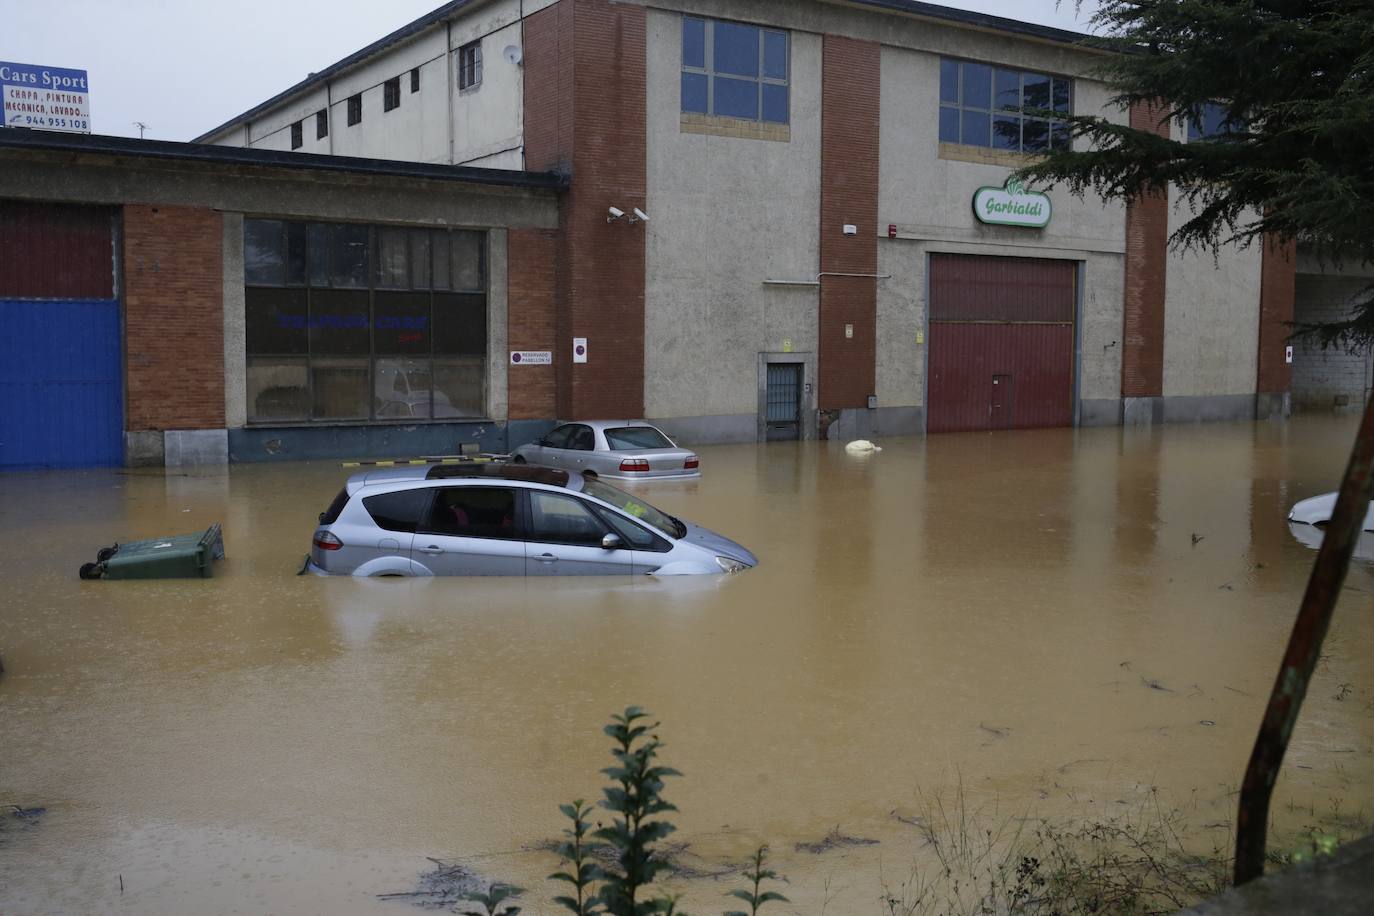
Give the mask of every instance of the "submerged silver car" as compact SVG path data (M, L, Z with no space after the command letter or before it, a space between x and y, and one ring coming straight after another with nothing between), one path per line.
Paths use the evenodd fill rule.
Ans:
M623 480L695 479L700 477L700 462L695 452L677 446L657 428L641 421L587 421L562 424L537 441L519 447L512 452L515 462L559 468L577 473L590 472L600 477Z
M658 576L730 573L757 565L757 558L741 545L701 527L673 517L635 497L588 475L572 475L563 470L496 463L376 470L353 475L320 518L305 571L320 575L391 576L482 575L536 576L654 574Z

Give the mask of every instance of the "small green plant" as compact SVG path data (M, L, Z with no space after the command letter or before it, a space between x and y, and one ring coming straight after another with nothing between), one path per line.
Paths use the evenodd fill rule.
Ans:
M746 877L752 884L752 890L731 890L727 895L743 900L749 905L750 909L747 914L741 911L730 911L724 916L756 916L761 906L771 901L788 902L788 898L781 894L773 891L761 891L761 885L765 880L776 881L781 880L777 873L764 867L767 855L767 846L761 846L756 852L752 860L752 872L746 873Z
M662 744L653 732L659 723L647 723L648 713L631 705L602 730L616 742L611 751L616 764L601 771L611 779L598 806L612 813L612 824L591 829L591 807L580 800L559 807L570 823L555 851L568 866L549 877L572 886L573 893L556 897L555 902L576 916L683 916L677 894L649 892L657 877L672 867L658 845L677 828L659 816L678 809L663 797L664 779L682 774L657 762ZM736 911L725 916L755 916L765 903L787 900L782 894L762 889L763 882L785 880L766 867L767 849L761 846L752 858L752 870L745 874L753 887L729 893L750 905L750 912ZM488 916L514 916L510 912Z
M1287 855L1287 863L1295 865L1306 864L1323 857L1328 857L1334 854L1340 843L1338 836L1327 832L1319 828L1314 827L1308 833L1303 842L1293 847Z
M603 847L587 838L591 827L588 817L592 809L580 798L570 804L561 805L560 810L571 822L571 827L563 831L565 838L555 849L563 861L569 863L570 870L557 872L550 876L551 880L563 881L573 886L576 896L557 896L553 900L577 916L593 916L600 911L593 890L593 884L605 874L590 857Z
M463 895L463 899L480 905L483 909L458 909L456 906L454 911L471 916L518 916L522 908L505 902L517 897L523 893L524 889L501 883L495 882L490 884L486 893L474 892Z

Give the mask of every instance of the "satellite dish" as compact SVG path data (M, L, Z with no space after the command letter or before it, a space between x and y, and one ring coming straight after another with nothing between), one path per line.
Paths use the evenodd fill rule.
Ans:
M504 58L513 65L520 65L523 58L523 51L519 46L513 45L509 45L504 48L503 53Z

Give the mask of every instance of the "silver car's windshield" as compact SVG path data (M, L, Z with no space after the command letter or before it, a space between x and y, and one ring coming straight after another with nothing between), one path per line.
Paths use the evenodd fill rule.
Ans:
M672 448L673 444L659 431L652 427L623 427L604 430L604 435L611 450L626 450Z
M680 538L686 535L685 525L676 518L625 492L595 479L584 477L582 492L609 504L646 523L673 538Z

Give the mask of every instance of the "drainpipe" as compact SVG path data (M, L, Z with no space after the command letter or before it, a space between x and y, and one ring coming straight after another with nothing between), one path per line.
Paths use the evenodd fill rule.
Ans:
M455 129L454 106L454 87L456 76L453 69L454 65L454 59L451 35L453 21L449 18L446 22L446 65L448 141L448 163L452 166L455 162Z
M332 82L326 79L326 122L328 145L328 155L334 155L334 137L335 131L332 119Z

